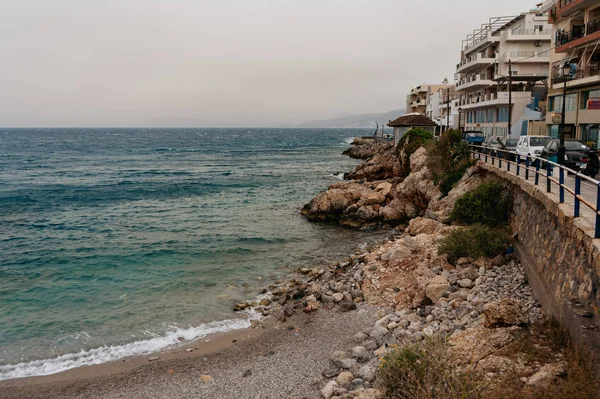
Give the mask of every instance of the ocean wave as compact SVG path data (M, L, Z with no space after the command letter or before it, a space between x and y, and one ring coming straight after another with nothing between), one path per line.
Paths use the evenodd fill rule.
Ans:
M127 357L145 355L153 353L199 339L211 334L226 332L250 327L250 320L258 318L254 312L246 312L246 317L241 319L217 321L186 329L174 328L165 335L153 337L149 339L116 346L105 346L89 350L82 350L76 353L70 353L53 358L0 366L0 381L10 379L54 374L77 367L100 364L121 359Z
M346 175L342 172L336 172L338 173L333 173L329 175L333 177L334 177L340 180L344 180L344 175Z

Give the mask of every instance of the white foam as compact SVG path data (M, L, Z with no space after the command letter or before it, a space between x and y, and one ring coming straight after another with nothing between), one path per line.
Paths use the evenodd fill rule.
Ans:
M174 328L164 336L159 336L144 340L116 346L106 346L76 353L67 354L51 359L38 360L12 365L0 365L0 380L48 375L53 374L81 366L94 365L117 360L130 356L139 355L145 355L163 350L167 348L180 345L184 342L193 341L211 334L225 332L250 327L250 320L260 318L258 313L254 310L245 312L248 316L242 319L217 321L186 329Z
M343 143L346 144L351 144L355 139L355 137L348 137L344 139Z

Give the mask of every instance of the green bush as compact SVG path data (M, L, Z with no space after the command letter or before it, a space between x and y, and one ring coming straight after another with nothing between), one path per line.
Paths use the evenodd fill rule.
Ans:
M435 183L440 189L441 193L441 197L445 197L455 187L458 182L464 175L468 168L474 165L474 160L471 159L469 146L462 140L459 132L451 130L446 134L437 142L428 147L429 157L428 168L432 171Z
M473 258L486 257L493 257L504 253L506 249L508 241L508 231L502 228L493 228L483 225L472 225L474 226L463 227L453 231L450 235L443 239L438 250L440 254L448 254L449 258L456 259L463 257L469 257Z
M446 133L448 140L448 142L452 145L462 142L463 142L462 138L462 134L460 130L451 129Z
M508 222L512 200L509 192L505 186L497 182L490 181L482 184L478 187L468 192L458 199L451 214L452 220L465 224L483 224L491 226L496 226L500 224L504 224Z
M405 154L410 155L414 153L417 149L425 145L429 141L433 140L433 135L428 131L421 128L413 128L406 132L400 141L398 148L404 151Z
M478 379L468 373L464 374L454 374L448 365L450 359L446 343L440 340L428 340L420 344L404 346L393 350L382 359L379 367L377 381L383 389L384 397L390 399L471 399L480 398L484 386L478 383Z

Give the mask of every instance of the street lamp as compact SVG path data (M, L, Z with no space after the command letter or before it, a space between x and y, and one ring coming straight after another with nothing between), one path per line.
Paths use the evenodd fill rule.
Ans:
M565 62L561 69L561 74L564 83L563 87L562 106L561 122L559 132L558 164L563 165L565 161L565 153L566 151L564 143L565 139L565 125L566 103L567 85L567 81L571 73L571 67L569 63Z

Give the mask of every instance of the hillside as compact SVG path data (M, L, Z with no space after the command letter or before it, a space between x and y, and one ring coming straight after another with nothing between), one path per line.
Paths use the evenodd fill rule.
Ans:
M401 109L383 113L377 113L358 115L334 119L326 120L313 121L300 124L296 127L303 128L375 128L376 123L382 124L382 123L386 124L391 120L398 118L406 113L405 109Z

